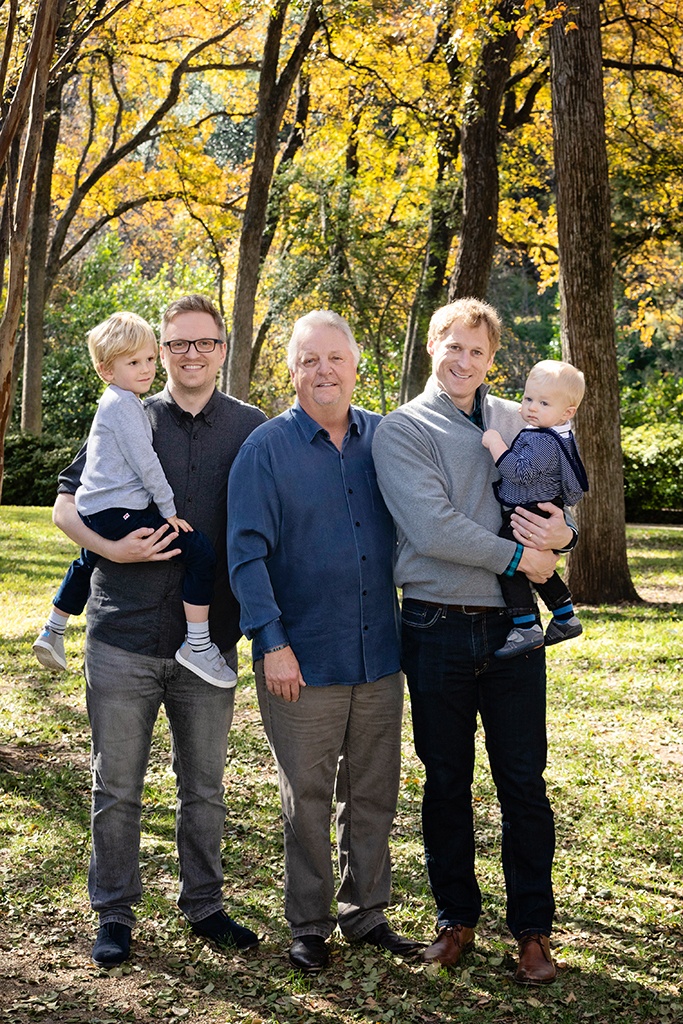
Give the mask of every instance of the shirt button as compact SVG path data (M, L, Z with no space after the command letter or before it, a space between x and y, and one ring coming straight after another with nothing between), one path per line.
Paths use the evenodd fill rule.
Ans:
M355 524L356 527L360 527L360 525L361 525L359 521L356 521Z
M367 596L367 590L363 590L362 592L362 596Z
M364 629L364 631L368 631L369 627L367 625L363 627Z
M361 558L362 561L366 561L366 556L364 555L362 555Z
M353 494L353 489L351 488L349 488L348 491L349 494Z

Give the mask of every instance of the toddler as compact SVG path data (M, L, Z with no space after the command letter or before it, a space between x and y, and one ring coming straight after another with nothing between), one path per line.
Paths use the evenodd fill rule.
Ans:
M576 446L570 423L584 395L585 385L583 373L566 362L545 360L536 364L529 373L521 406L521 414L527 425L516 437L509 449L497 430L486 430L481 441L493 456L502 478L493 485L496 496L502 506L503 522L499 535L514 540L510 517L517 505L547 518L548 514L537 507L537 502L551 502L559 507L576 504L588 489L587 477ZM510 658L541 646L554 644L581 635L582 626L574 611L570 592L557 571L545 584L533 584L553 615L545 634L538 623L530 582L524 573L517 572L512 576L498 576L505 602L512 615L513 625L504 645L494 653L500 658Z
M157 343L153 330L139 315L120 311L96 327L88 335L89 352L98 374L108 385L98 404L88 439L86 462L80 486L75 495L76 507L85 525L101 536L115 541L144 526L155 530L167 524L179 534L172 547L180 549L185 568L182 593L187 625L187 638L175 655L176 660L205 681L222 688L234 687L237 678L211 640L208 620L216 557L210 540L177 516L173 494L152 444L152 430L139 397L149 390L156 372ZM83 549L79 558L73 561L56 595L48 621L32 648L40 664L49 669L66 669L64 634L69 615L82 613L88 598L91 576L99 555Z

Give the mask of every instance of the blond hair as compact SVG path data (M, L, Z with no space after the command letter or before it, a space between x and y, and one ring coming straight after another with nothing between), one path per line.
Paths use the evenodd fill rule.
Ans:
M556 391L561 393L566 399L569 406L579 407L585 392L585 380L583 372L570 364L559 360L542 360L534 365L528 375L527 381L550 385Z
M147 345L153 346L156 354L157 350L156 336L153 329L143 318L134 313L125 311L115 313L91 330L87 337L88 347L94 367L101 377L100 370L111 371L115 360L121 356L132 356Z
M476 328L482 323L486 326L489 341L491 358L500 346L502 326L500 318L496 310L486 302L471 297L457 300L436 310L431 319L428 332L428 344L432 346L440 341L456 321L461 322L466 328Z

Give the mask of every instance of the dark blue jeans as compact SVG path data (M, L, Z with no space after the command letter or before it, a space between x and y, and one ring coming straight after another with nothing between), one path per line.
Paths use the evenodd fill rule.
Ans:
M181 532L170 547L180 549L181 553L178 557L184 560L185 570L182 593L183 601L190 604L202 606L211 604L216 560L215 552L209 539L199 531ZM90 516L80 516L84 523L100 536L116 541L142 527L157 529L167 523L152 502L146 509L139 510L120 508L107 509ZM65 613L78 615L83 612L88 599L92 574L99 557L96 553L82 548L80 557L72 562L53 601L54 606Z
M507 897L507 923L515 938L528 931L550 934L554 908L551 873L555 842L553 817L543 781L547 749L545 718L545 654L542 648L506 661L494 657L493 652L503 644L512 623L505 609L468 613L411 599L403 599L403 665L410 691L415 747L426 771L423 805L423 831L427 869L438 912L438 927L460 924L474 928L481 912L481 895L475 873L472 791L477 713L481 716L489 761L502 813L502 857Z

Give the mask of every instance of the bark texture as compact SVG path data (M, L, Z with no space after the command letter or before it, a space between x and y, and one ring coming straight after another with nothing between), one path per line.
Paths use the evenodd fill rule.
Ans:
M463 200L462 223L457 257L448 292L449 302L470 296L485 300L487 292L498 226L499 186L498 163L499 126L501 107L513 57L519 41L514 26L520 12L516 0L506 0L497 7L500 17L508 27L488 40L483 46L472 97L467 107L463 121L461 146L463 179Z
M576 551L568 560L567 581L577 602L595 603L639 600L629 574L626 551L623 476L619 423L619 391L614 325L610 198L605 135L599 0L579 0L551 28L551 73L560 270L561 332L564 358L582 370L586 378L586 396L576 416L577 437L589 476L590 491L577 508L581 537Z
M12 161L8 160L5 164L8 175L6 186L5 201L9 219L7 234L7 279L2 317L0 321L0 499L4 466L4 440L8 426L12 394L12 374L14 353L22 303L32 191L42 132L50 64L54 50L57 28L66 0L41 3L36 14L34 29L25 68L30 65L34 42L38 40L39 55L33 67L30 104L16 180L12 173ZM12 144L4 151L8 156L14 143L19 144L21 120L18 120Z
M275 167L279 133L290 96L313 38L320 24L317 7L314 3L308 8L298 39L280 73L278 69L282 36L288 2L281 0L272 7L265 41L259 83L254 159L241 234L228 362L227 389L231 395L243 400L248 399L254 329L254 312L261 267L261 245L267 222L268 200Z

